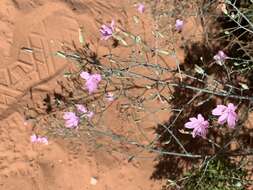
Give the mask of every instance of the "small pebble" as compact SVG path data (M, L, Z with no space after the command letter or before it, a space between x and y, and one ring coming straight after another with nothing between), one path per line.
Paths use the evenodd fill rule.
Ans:
M95 177L91 177L90 184L92 185L96 185L98 181Z

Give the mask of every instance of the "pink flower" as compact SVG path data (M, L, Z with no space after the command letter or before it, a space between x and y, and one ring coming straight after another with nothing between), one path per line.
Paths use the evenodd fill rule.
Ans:
M222 125L223 124L227 122L229 128L234 128L238 119L237 113L234 111L238 108L237 107L233 105L235 104L230 103L226 106L222 105L217 105L217 107L211 111L214 116L219 116L218 121L218 123Z
M65 120L65 126L68 128L74 128L78 126L79 122L79 116L78 118L74 112L65 112L63 117Z
M106 99L110 102L112 102L114 99L113 93L109 92L108 92L105 97L106 97Z
M36 143L37 141L37 137L34 133L33 136L32 134L30 138L32 143Z
M229 57L221 50L219 51L218 52L214 57L213 57L215 61L217 61L220 65L222 61L223 62Z
M45 137L38 137L37 140L37 142L43 144L48 145L48 139Z
M76 104L77 109L80 113L84 114L84 116L88 117L90 119L94 116L94 112L90 111L87 110L87 108L80 104Z
M90 74L87 72L81 72L80 76L82 76L80 77L86 80L86 87L88 90L89 94L90 94L97 90L99 82L103 79L102 78L100 74Z
M106 40L110 38L111 36L112 38L113 33L115 30L115 22L113 19L111 23L108 27L108 25L102 25L100 31L102 35L102 40Z
M87 113L87 111L86 107L80 104L77 104L75 105L77 109L80 113Z
M197 118L193 117L189 119L191 121L186 123L185 124L184 126L189 129L193 129L192 135L194 139L196 136L200 136L204 138L205 138L207 133L207 129L209 125L209 122L205 120L203 116L200 114L198 114Z
M94 112L90 111L85 115L90 119L94 116Z
M37 136L34 134L29 138L31 138L31 142L34 143L39 143L43 144L48 145L48 139L45 137L41 137Z
M143 13L144 13L145 9L145 7L143 3L139 3L137 8L138 12Z
M178 32L182 31L184 24L183 20L177 19L176 22L175 27Z

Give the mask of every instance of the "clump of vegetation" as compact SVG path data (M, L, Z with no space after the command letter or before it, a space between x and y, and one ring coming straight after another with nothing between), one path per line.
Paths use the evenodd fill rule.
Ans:
M200 167L194 168L185 175L185 180L183 183L184 189L189 190L195 189L204 190L208 189L217 190L241 190L245 189L245 184L247 184L246 177L247 172L242 168L239 166L235 164L230 162L230 159L227 159L223 158L219 159L215 158L207 163L204 167L198 168Z
M151 152L158 153L158 162L152 178L157 179L166 178L169 182L165 189L175 188L180 189L240 190L245 189L250 182L246 180L248 168L237 161L232 162L231 158L236 156L247 161L252 154L252 131L244 126L252 107L252 77L252 54L250 50L253 31L253 25L251 21L251 5L245 12L245 7L241 8L237 1L213 1L199 0L193 3L187 1L172 0L168 1L153 1L149 3L156 23L154 30L150 32L153 36L154 43L145 40L145 37L127 30L113 19L108 23L104 23L98 31L101 35L101 40L112 42L109 53L102 55L97 55L86 40L80 28L80 41L82 48L66 48L66 50L57 52L58 56L73 61L77 66L78 70L72 73L65 73L66 78L73 84L75 90L68 96L61 100L57 99L57 106L51 105L52 109L60 110L60 115L51 114L55 126L50 126L50 132L67 136L73 135L86 137L96 141L102 136L110 137L112 141L120 142L121 146L133 146L141 151L145 150ZM117 104L119 115L134 123L135 127L127 131L128 135L112 129L108 126L104 126L103 117L113 104ZM198 18L203 26L203 39L194 42L181 36L186 20L193 15ZM170 117L167 122L162 124L157 121L156 135L153 139L149 139L140 125L146 118L165 110ZM176 46L180 42L185 54L184 62L180 63ZM144 14L147 4L142 3L137 6L137 14ZM140 28L141 22L139 16L133 16L134 25ZM172 58L176 61L174 67L167 63L167 58ZM120 52L124 50L125 55L111 51L118 48L122 48ZM230 147L235 141L238 146L233 151ZM219 14L214 11L218 5L222 7ZM216 26L218 30L210 30L210 18L212 26ZM134 137L138 132L145 141ZM188 10L195 10L197 13L187 15ZM149 107L150 102L155 102L157 107ZM135 158L131 153L129 161ZM218 42L213 45L212 40ZM186 167L190 170L185 173ZM158 118L154 117L154 122Z

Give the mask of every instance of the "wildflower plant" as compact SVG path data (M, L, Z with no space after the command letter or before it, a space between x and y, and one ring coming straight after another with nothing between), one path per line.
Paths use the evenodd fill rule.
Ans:
M184 182L184 186L186 190L190 190L196 188L202 190L207 189L218 190L222 189L223 190L243 190L244 188L244 184L247 183L246 178L246 173L242 168L238 167L233 163L227 160L223 159L215 159L211 161L210 162L207 167L200 170L192 170L188 172L185 176L187 178Z
M237 185L242 189L250 183L246 179L246 174L237 175L234 169L230 166L232 158L237 157L246 164L252 154L252 143L250 131L244 125L251 110L253 98L249 80L249 73L243 72L251 69L251 55L245 46L241 47L248 55L247 59L234 56L230 48L231 44L219 43L219 47L211 43L212 39L221 38L220 33L211 33L209 20L218 20L209 18L209 12L217 7L217 3L199 0L192 4L187 1L152 1L138 4L136 14L146 14L146 9L150 8L155 23L150 32L150 36L155 43L148 42L141 33L129 31L118 23L112 18L111 24L103 24L96 30L102 41L111 39L114 43L106 54L100 55L96 53L93 46L80 34L80 44L57 52L62 57L71 61L77 66L77 71L64 74L73 89L58 102L56 109L61 112L50 132L55 134L81 136L96 142L102 136L108 138L105 146L115 150L125 145L127 150L131 147L135 153L145 150L149 152L158 153L157 162L152 178L159 179L164 178L169 179L165 189L173 186L179 189L190 189L196 186L203 188L202 179L212 181L205 187L226 189L224 179L220 180L214 173L230 179L233 187ZM228 7L224 16L224 5L221 13L216 13L217 18L221 16L236 24L244 32L252 33L251 22L232 1L223 1ZM195 42L182 36L192 7L198 7L196 15L201 21L204 32L201 40ZM110 128L111 120L106 124L107 110L110 114L112 108L118 110L115 116L126 124L131 123L134 127L124 127L117 130ZM144 124L149 119L155 127L155 135L150 137L144 129ZM184 60L180 60L178 56L178 42L183 48L185 56ZM134 25L140 27L139 17L135 15L133 19ZM137 157L134 153L122 151L129 156L129 161ZM190 174L186 175L183 170L190 165ZM248 25L242 25L240 19L245 19ZM230 149L234 141L238 146L234 149ZM232 10L237 13L238 17L231 16ZM160 119L159 114L164 113L165 118ZM229 162L223 162L223 158L227 158ZM55 112L51 118L56 119ZM240 163L236 161L233 166ZM214 182L210 176L215 177ZM228 38L226 33L223 37ZM241 66L246 63L246 67ZM227 168L232 168L230 172ZM233 180L234 176L238 180Z

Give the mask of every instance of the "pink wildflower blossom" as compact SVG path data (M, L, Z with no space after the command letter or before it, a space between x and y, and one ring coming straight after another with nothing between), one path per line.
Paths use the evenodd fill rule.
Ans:
M37 141L37 137L34 133L33 136L32 134L30 138L32 143L35 143Z
M143 13L144 13L145 9L145 5L143 3L139 3L137 8L138 12Z
M87 89L88 89L89 94L90 94L97 90L99 82L103 79L102 78L100 74L90 74L87 72L81 72L80 76L82 76L80 77L86 80L86 84L85 84Z
M77 104L75 105L78 111L78 112L83 113L87 113L87 111L86 107L80 104Z
M43 144L48 145L48 141L47 137L40 137L34 134L29 138L31 138L31 142L34 143L39 143Z
M189 129L193 129L192 135L194 139L196 136L200 136L204 138L205 138L207 133L207 129L209 125L209 122L206 120L204 118L201 114L198 114L197 118L193 117L189 119L191 121L186 123L185 124L184 126Z
M68 128L74 128L78 126L79 122L79 117L77 116L76 115L74 112L65 112L63 117L65 120L65 126Z
M90 111L85 115L90 119L94 116L94 112Z
M76 107L79 112L83 114L90 119L94 116L94 112L90 111L88 111L86 107L80 104L76 104Z
M112 38L113 33L115 30L115 22L113 19L110 25L102 25L100 31L102 35L102 40L106 40L110 38L111 36Z
M179 19L177 19L176 22L175 27L178 32L181 32L183 28L184 24L184 21Z
M48 145L48 139L45 137L38 137L37 140L38 143L42 143L43 144Z
M211 111L214 116L219 116L218 121L218 123L222 125L223 124L227 122L229 128L234 128L238 119L237 113L234 111L238 108L237 107L233 105L235 104L230 103L226 106L222 105L217 105L217 107Z
M214 57L213 57L216 62L221 65L221 62L223 62L229 57L221 50L219 51L218 52Z

